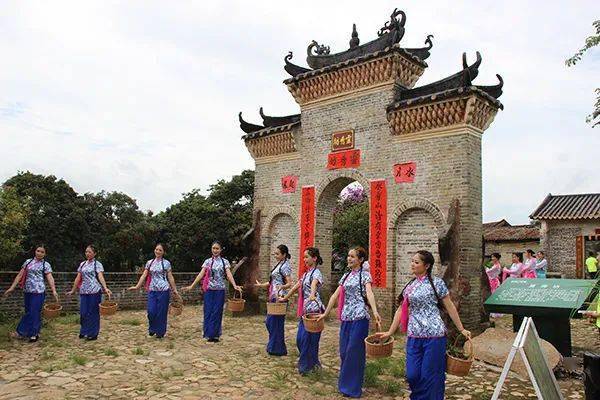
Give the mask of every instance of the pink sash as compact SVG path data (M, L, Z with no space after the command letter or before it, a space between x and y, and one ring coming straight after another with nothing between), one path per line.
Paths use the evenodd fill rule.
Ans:
M341 321L342 314L344 306L345 300L345 289L343 285L344 284L340 285L340 291L338 297L338 306L337 311L338 319Z
M150 261L150 265L148 268L148 273L146 279L145 286L145 290L148 291L151 283L152 278L151 277L151 272L152 262L155 260L151 260L153 261Z
M210 278L211 276L212 266L214 262L214 258L212 258L210 266L208 267L203 279L202 284L202 290L205 294L208 291Z
M407 331L408 325L409 303L408 296L405 296L403 300L402 306L401 309L400 322L401 332L406 333Z
M303 283L302 281L302 285L299 291L297 307L297 317L301 317L303 314L304 309L303 288Z

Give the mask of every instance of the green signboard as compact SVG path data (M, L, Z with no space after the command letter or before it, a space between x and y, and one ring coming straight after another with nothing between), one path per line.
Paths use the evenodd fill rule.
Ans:
M508 279L485 301L485 308L490 312L495 312L526 315L547 315L551 313L561 312L567 316L581 307L598 281L592 280L566 279Z

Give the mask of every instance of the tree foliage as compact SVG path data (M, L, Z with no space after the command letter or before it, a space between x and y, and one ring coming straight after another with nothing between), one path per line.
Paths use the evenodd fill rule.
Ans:
M14 262L14 255L24 253L23 242L26 236L26 230L29 223L30 211L27 203L20 200L14 188L7 186L0 189L0 265Z
M177 271L198 270L199 262L210 255L210 244L217 239L221 241L226 249L224 254L231 259L242 257L241 238L252 225L252 203L254 176L253 171L245 171L228 181L220 180L209 188L208 195L203 195L198 188L184 195L181 200L157 215L140 210L135 199L123 193L113 192L86 193L80 196L64 181L52 176L35 175L29 172L20 173L7 180L0 194L0 269L14 269L37 243L46 243L48 251L48 259L56 270L72 270L83 257L85 246L94 242L99 252L98 257L108 271L131 271L153 256L154 245L160 241L167 246L168 256Z
M597 20L592 23L596 33L586 38L584 46L578 51L570 58L565 61L566 65L569 67L576 65L582 58L585 53L594 47L600 45L600 20ZM585 120L594 127L600 123L600 88L595 89L596 96L596 100L594 105L594 109L590 115Z

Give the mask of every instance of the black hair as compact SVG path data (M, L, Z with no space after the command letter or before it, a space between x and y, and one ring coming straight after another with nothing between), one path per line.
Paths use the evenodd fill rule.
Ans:
M321 256L320 257L320 252L318 248L314 247L309 247L304 250L313 258L316 258L316 266L321 265L323 264L323 260Z
M222 241L216 240L215 240L211 243L211 247L215 245L216 244L218 244L221 248L223 251L224 247L221 242Z
M43 248L47 253L47 249L45 244L41 243L39 244L38 244L33 247L33 252L35 256L35 254L36 250L40 248Z
M424 250L418 250L416 253L422 261L427 267L426 271L427 277L432 288L437 301L437 305L440 310L442 309L442 303L436 288L433 282L432 271L435 262L435 258L431 252ZM397 299L400 306L402 304L404 297L404 290L417 278L413 278L407 283L400 293Z
M285 257L285 259L290 259L291 257L289 250L287 246L283 244L281 244L277 246L277 248Z
M500 258L501 260L501 254L496 252L491 254L493 255L492 256L499 260Z
M594 252L593 251L589 251L588 254L588 256L593 257L594 256Z
M545 252L541 250L537 251L543 256L545 256Z
M511 253L516 256L521 264L523 261L523 254L521 253L515 252Z
M525 251L531 256L533 256L535 254L533 250L531 249L529 249Z
M161 246L165 255L167 252L167 248L165 244L161 242L157 242L155 245L155 249L157 246Z
M86 247L86 249L89 248L96 254L97 254L97 250L95 246L96 245L90 244L89 243Z

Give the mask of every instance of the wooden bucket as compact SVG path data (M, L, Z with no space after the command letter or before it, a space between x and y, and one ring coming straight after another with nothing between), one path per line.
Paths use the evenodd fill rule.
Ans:
M236 290L234 293L233 298L229 299L227 303L227 307L229 311L234 312L242 312L244 309L245 304L245 300L243 298L242 300L242 295L241 291ZM239 298L236 298L236 293L239 293Z
M48 319L55 318L59 316L62 309L62 306L58 303L45 303L43 307L43 316Z
M178 316L182 314L183 308L183 303L179 302L171 302L169 305L169 314L173 316Z
M99 307L100 309L100 315L106 316L110 315L114 315L117 311L118 307L118 303L113 301L108 300L100 303Z
M279 316L286 315L287 311L287 303L285 302L267 302L267 313L268 315L272 315Z
M379 340L375 335L369 335L365 340L366 351L367 355L371 358L382 358L391 356L393 351L393 347L395 340L393 336L390 337L383 341ZM381 328L380 324L377 324L377 330L380 332Z
M312 333L318 333L324 331L324 320L317 321L318 317L320 317L321 313L309 313L302 316L305 330Z
M471 339L467 338L467 344L469 348L468 354L468 359L466 360L454 357L447 352L447 367L446 369L447 373L453 375L461 377L467 376L471 368L472 364L474 360L474 353L473 344ZM453 346L456 347L458 339L461 335L457 335Z

